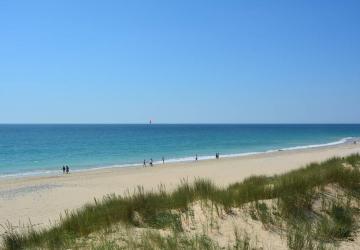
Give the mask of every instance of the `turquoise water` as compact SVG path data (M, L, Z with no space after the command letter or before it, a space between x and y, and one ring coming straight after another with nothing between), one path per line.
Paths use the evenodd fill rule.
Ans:
M346 137L360 137L360 125L0 125L0 176L29 175L59 172L60 167L65 164L69 165L72 170L78 170L97 167L116 165L127 165L142 164L143 159L158 161L164 156L166 161L193 160L196 153L202 159L214 156L216 152L220 152L221 156L254 152L258 152L303 146L316 145L337 142Z

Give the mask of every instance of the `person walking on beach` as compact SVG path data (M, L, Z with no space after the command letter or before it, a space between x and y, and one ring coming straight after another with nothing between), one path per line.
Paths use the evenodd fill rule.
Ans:
M195 160L196 161L198 161L198 155L196 153Z
M66 165L66 173L69 174L69 167L70 166Z
M164 163L164 157L163 155L162 159L163 165Z
M153 161L151 157L150 161L150 165L152 168L153 164Z
M146 160L144 159L143 163L143 167L146 167Z
M65 173L65 166L62 167L63 173L64 175Z

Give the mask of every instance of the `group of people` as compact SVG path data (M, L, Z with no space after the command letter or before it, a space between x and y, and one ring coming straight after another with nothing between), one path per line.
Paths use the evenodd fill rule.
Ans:
M218 159L220 158L220 153L216 153L216 157L215 155L216 159Z
M216 159L220 159L220 153L217 152L215 155L215 157ZM196 161L198 161L198 156L196 153L195 160Z
M153 162L152 157L149 162L149 165L152 167L153 166ZM144 158L143 165L144 167L148 166L146 165L146 161Z
M69 174L69 166L67 165L62 167L63 173L63 174L67 173L65 174Z
M153 165L153 159L151 158L149 162L150 167L154 166ZM148 166L146 165L146 161L144 158L143 165L144 167ZM162 159L163 165L165 163L165 159L163 156Z
M215 156L216 159L220 159L220 153L216 153ZM196 153L195 160L196 161L198 161L198 156Z
M69 167L68 165L64 165L62 168L63 172L63 174L69 174ZM153 159L151 158L149 162L149 166L152 167L153 165ZM219 159L220 158L220 154L218 153L217 152L215 156L217 158L215 159ZM143 165L145 168L147 165L147 163L145 159L144 158ZM196 153L195 160L196 161L198 161L198 156ZM163 164L165 163L165 159L163 156L162 159Z
M63 174L69 174L69 167L68 165L64 165L62 168L63 172ZM153 165L153 159L151 158L149 162L149 166L152 167ZM218 153L217 152L215 156L217 158L215 159L219 159L220 158L220 154ZM147 163L145 159L144 158L143 165L144 167L148 166L145 164ZM195 160L196 161L198 161L198 156L196 153ZM165 163L165 159L163 156L162 159L163 164Z
M216 159L220 159L220 154L218 151L215 155L215 157ZM153 159L151 158L149 162L149 166L152 167L153 165ZM145 167L147 166L147 162L144 158L143 165ZM196 153L195 157L195 161L198 161L198 156ZM165 163L165 159L163 156L162 159L163 164Z

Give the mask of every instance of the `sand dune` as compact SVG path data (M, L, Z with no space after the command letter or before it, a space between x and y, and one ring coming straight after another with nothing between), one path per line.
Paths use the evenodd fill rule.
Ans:
M269 175L278 174L301 167L310 162L321 161L333 156L343 156L355 153L360 153L360 144L345 143L340 145L320 148L277 152L233 158L182 163L163 164L145 168L136 167L130 168L113 168L73 173L64 176L61 172L58 176L19 178L15 179L4 179L0 181L0 225L10 223L17 227L30 222L38 227L48 225L50 221L54 221L67 209L76 209L88 202L93 202L94 197L100 198L109 193L122 194L126 191L131 191L142 185L146 189L156 189L160 184L164 184L170 191L183 179L192 180L199 177L213 180L216 184L225 185L241 180L252 175ZM5 229L0 227L0 232Z

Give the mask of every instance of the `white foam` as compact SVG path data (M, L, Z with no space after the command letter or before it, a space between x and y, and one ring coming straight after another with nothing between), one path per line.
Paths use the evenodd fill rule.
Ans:
M0 175L0 178L10 178L27 177L37 176L50 175L58 175L59 173L59 171L53 170L34 170L36 171L28 172L5 174Z
M285 151L292 150L297 150L301 149L316 148L321 147L332 146L346 143L353 139L353 137L347 137L340 140L328 143L321 144L317 144L302 146L298 146L286 148L280 149Z

